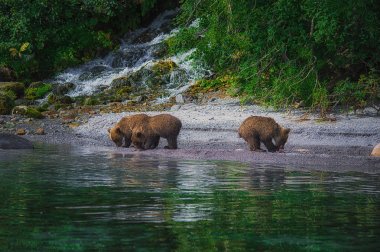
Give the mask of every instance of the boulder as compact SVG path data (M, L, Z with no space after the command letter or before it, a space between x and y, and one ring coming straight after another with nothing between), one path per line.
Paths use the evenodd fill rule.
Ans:
M33 143L28 140L19 136L8 134L0 133L0 149L33 149Z
M75 89L76 85L73 83L67 82L69 83L58 84L53 87L52 93L56 95L61 96L65 95L69 92Z
M380 157L380 143L378 144L374 147L374 148L371 153L371 156Z
M16 98L19 98L23 96L24 94L24 89L25 87L23 83L17 82L0 82L0 92L9 92L9 91L13 92L16 96Z
M120 50L112 54L112 59L111 66L114 68L129 67L133 67L144 54L144 50L137 48L132 49L134 50L124 50L122 51Z
M15 115L26 115L28 108L28 106L20 105L21 106L16 106L12 109L12 113L10 114Z
M14 106L14 101L10 96L6 94L0 93L0 115L9 114Z
M15 76L13 71L9 68L5 67L0 67L0 82L5 81L13 81L15 80Z

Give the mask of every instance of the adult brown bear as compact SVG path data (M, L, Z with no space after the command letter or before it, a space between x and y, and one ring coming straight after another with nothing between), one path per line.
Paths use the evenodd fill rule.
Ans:
M255 116L251 116L245 119L239 128L238 132L240 137L241 137L247 142L249 146L251 151L262 151L260 148L260 143L263 142L266 147L270 152L274 152L284 148L285 144L287 141L290 129L284 128L277 124L274 119L269 117ZM272 139L274 140L275 144L273 144Z
M164 148L171 149L178 149L177 139L182 126L181 122L178 118L173 116L169 114L160 114L149 118L148 123L141 124L134 129L132 135L132 142L135 147L142 150L147 149L151 149L156 147L157 138L162 137L167 139L168 145Z

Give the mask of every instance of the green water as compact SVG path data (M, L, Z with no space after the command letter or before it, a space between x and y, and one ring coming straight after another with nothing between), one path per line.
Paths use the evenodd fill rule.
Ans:
M241 251L245 250L268 251L372 251L380 249L380 175L355 173L302 172L272 167L259 167L232 162L186 161L168 160L142 156L140 152L132 156L116 154L109 150L72 149L52 146L38 148L32 151L0 151L0 251L222 251Z

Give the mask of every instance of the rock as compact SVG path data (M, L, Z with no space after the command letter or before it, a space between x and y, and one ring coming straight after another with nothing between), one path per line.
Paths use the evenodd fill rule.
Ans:
M176 63L174 61L170 60L160 60L153 65L151 69L156 75L162 75L170 73L172 71L178 67Z
M0 82L0 92L9 92L9 91L13 92L16 96L16 98L19 98L23 96L24 94L24 90L25 86L23 83L17 82Z
M132 87L132 82L129 77L130 76L122 76L124 77L120 77L112 80L111 85L112 88L117 88L128 87Z
M21 137L15 135L7 134L0 133L0 149L33 149L33 143L28 140Z
M19 115L26 115L26 113L28 108L29 107L25 106L19 105L21 106L15 106L12 110L11 114L14 115L18 114Z
M9 114L14 106L14 101L11 97L6 94L0 93L0 115Z
M170 110L173 111L178 111L181 107L181 105L176 105L178 104L174 105L173 105Z
M38 128L35 130L35 134L38 135L45 135L45 133L44 128L40 128L42 127Z
M113 57L111 65L114 68L129 67L133 67L143 55L144 51L140 49L136 48L132 49L134 50L128 50L118 51L113 54Z
M44 117L40 111L33 107L28 107L26 112L25 115L26 116L31 118L40 119L44 118Z
M91 68L85 72L80 75L78 79L81 81L84 81L101 76L103 73L109 69L107 66L99 65Z
M176 103L181 104L185 103L184 98L182 94L179 94L175 97Z
M16 106L29 105L36 105L36 103L37 102L33 101L27 99L22 98L18 99L17 99L14 101Z
M65 95L69 92L75 89L76 85L73 83L67 82L69 83L59 84L55 85L53 88L52 93L56 95L61 96Z
M374 148L371 153L371 156L380 157L380 143L378 144L374 147Z
M151 29L147 29L143 31L140 34L134 38L132 42L134 44L139 44L149 42L153 40L159 33L159 31Z
M13 81L15 80L15 76L13 71L9 68L5 67L0 67L0 82L4 81L8 82L6 81Z
M48 97L48 103L51 104L70 104L74 103L74 100L69 96L65 95L61 96L53 94L50 94Z
M27 133L25 129L24 128L20 128L16 130L16 135L25 135Z

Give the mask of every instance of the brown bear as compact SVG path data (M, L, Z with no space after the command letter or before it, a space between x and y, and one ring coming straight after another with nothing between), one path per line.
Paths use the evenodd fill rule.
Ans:
M274 152L284 148L284 146L287 141L290 129L284 128L277 124L274 119L269 117L255 116L250 116L244 120L238 130L239 136L243 138L247 142L249 146L251 151L262 151L260 148L260 143L263 142L269 152ZM273 144L272 139L274 140L275 144Z
M123 145L123 138L125 142L125 147L129 147L131 143L132 130L139 125L145 123L149 120L149 116L145 114L135 114L137 115L133 115L125 117L124 117L112 128L108 128L109 138L119 147Z
M160 137L166 138L169 145L164 147L167 149L177 149L177 139L182 126L181 121L177 118L169 114L161 114L154 116L150 117L147 124L142 124L137 127L133 130L132 137L132 142L135 147L142 150L155 148L157 145Z

